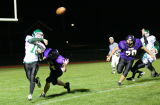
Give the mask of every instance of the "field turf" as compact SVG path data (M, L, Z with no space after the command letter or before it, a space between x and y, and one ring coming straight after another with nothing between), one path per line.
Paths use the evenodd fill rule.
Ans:
M23 67L7 68L0 68L0 105L160 105L160 77L151 77L150 71L145 68L141 69L142 71L146 72L141 79L136 78L135 77L136 81L127 81L126 79L121 87L117 86L117 81L119 80L120 74L111 74L111 68L110 63L106 62L92 62L88 63L68 64L68 71L61 76L59 79L65 82L70 82L71 86L71 93L67 93L63 87L59 86L52 86L52 85L45 98L41 98L39 97L43 89L45 82L45 78L49 75L49 70L48 66L40 66L40 68L37 76L39 76L42 84L41 89L36 86L34 92L32 101L28 101L27 98L29 91L29 83L26 78L25 73ZM153 64L157 71L160 72L160 60L156 60ZM128 77L132 74L129 73Z

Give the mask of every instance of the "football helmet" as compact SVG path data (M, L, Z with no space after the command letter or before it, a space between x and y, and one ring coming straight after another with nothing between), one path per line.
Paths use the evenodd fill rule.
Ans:
M129 35L126 37L126 41L127 45L131 47L132 46L133 46L135 39L133 35Z
M47 48L44 52L44 56L46 59L49 58L54 59L58 57L60 55L57 49Z
M43 38L44 35L42 31L43 30L37 29L33 31L32 36L36 38Z

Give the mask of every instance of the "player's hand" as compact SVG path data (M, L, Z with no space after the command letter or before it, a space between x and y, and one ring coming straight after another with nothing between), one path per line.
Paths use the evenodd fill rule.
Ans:
M44 39L43 40L44 44L47 45L48 45L48 40Z
M106 62L107 60L109 63L111 56L107 56Z
M142 36L145 36L144 28L140 31L142 32Z
M158 50L154 48L152 48L151 51L152 52L155 54L158 54Z
M35 51L39 54L42 53L42 50L38 49Z
M151 54L150 56L154 59L155 59L155 55Z
M69 63L69 59L65 59L64 63L67 64Z

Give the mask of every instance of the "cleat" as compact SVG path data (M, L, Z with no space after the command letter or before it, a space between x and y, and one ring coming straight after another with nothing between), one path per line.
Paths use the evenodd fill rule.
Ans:
M36 83L39 88L41 88L41 85L39 77L36 78Z
M160 73L159 75L156 71L153 75L152 73L153 76L151 77L159 77L160 75Z
M115 74L117 72L113 71L112 70L112 74Z
M30 95L32 94L28 95L28 100L31 101L32 99L32 95Z
M131 77L130 77L125 80L131 81L135 81L135 79Z
M160 73L159 75L157 72L156 77L159 77L160 75Z
M120 86L123 84L120 82L118 82L117 85Z
M70 92L70 83L68 82L67 81L66 86L63 87L68 90L67 91L69 94Z
M43 93L38 97L45 97L45 93Z
M146 72L141 72L143 73L139 73L139 76L138 74L137 78L141 78L145 73Z

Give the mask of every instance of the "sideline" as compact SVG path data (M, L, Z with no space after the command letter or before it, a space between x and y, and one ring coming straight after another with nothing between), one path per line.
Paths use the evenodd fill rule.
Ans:
M94 63L105 62L107 61L102 60L98 60L96 61L86 61L72 62L68 63L71 64L76 64L89 63ZM22 68L24 66L22 65L13 65L11 66L0 66L0 70L2 68ZM40 64L40 66L47 66L49 64Z

